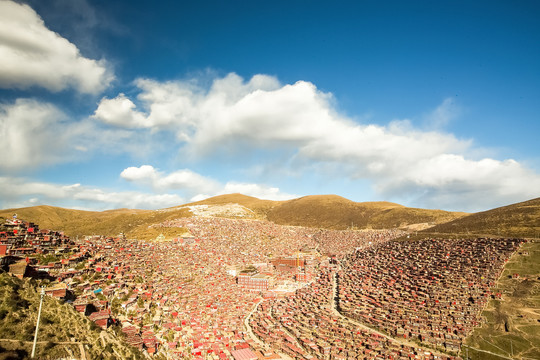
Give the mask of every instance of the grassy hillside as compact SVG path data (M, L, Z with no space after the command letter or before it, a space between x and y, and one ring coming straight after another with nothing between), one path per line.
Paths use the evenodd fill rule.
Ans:
M115 236L122 232L126 233L126 235L135 237L140 233L144 233L149 225L162 222L168 219L173 219L181 217L190 216L189 210L185 209L144 210L121 209L99 212L66 209L49 206L37 206L25 208L2 210L0 212L0 221L11 216L16 212L19 218L39 224L41 229L51 229L59 231L64 231L71 237L96 234L101 235Z
M433 234L454 234L468 236L472 234L497 236L516 237L533 237L538 238L540 235L540 198L536 198L531 200L469 215L434 227L423 232L424 235Z
M143 358L141 353L123 342L120 337L116 339L108 334L101 335L101 330L83 315L75 311L71 305L62 303L46 295L43 302L36 352L36 357L40 359L82 358L81 351L85 351L86 359L136 359ZM20 280L5 274L0 274L0 359L21 359L30 357L40 299L35 281L31 280ZM108 338L107 345L102 344L101 336Z
M465 215L464 213L449 212L438 210L431 210L408 208L401 205L389 202L369 202L357 203L336 195L320 195L316 196L308 196L284 202L271 209L268 214L268 219L279 224L319 227L334 229L360 228L372 228L377 229L403 227L412 224L428 223L435 224L455 219Z
M196 205L223 206L230 204L238 204L246 208L253 218L270 220L278 224L327 228L332 229L361 228L385 228L406 227L412 224L421 224L425 227L462 217L464 213L408 208L398 204L387 202L369 202L357 203L336 195L325 195L309 196L287 201L277 201L263 200L240 194L228 194L214 197L201 201L161 210L143 210L121 209L99 212L66 209L49 206L41 206L4 210L0 210L0 222L17 212L19 218L37 223L42 228L65 231L71 237L93 234L115 236L122 232L128 236L144 239L154 238L161 232L149 226L171 219L192 216L188 206ZM173 236L177 235L168 233L164 236Z
M502 358L494 354L519 359L540 359L540 242L530 242L525 244L516 252L505 266L500 278L492 292L502 294L502 298L491 299L488 303L482 314L486 320L481 327L477 327L464 343L469 347L463 347L461 355L465 356L468 352L469 357L474 360L494 360ZM519 273L519 278L513 275Z

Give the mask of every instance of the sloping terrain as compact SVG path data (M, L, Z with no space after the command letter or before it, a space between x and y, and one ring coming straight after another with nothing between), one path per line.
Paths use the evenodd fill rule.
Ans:
M498 359L502 357L528 359L540 359L540 242L528 241L510 258L492 292L496 294L501 294L500 298L496 296L490 300L482 314L486 320L481 326L476 328L466 341L467 348L462 348L462 355L468 355L472 359Z
M183 205L182 207L186 206L207 205L218 205L237 204L249 209L254 212L256 218L266 219L269 212L274 208L280 204L287 201L281 201L263 200L253 197L236 193L234 194L229 194L212 197L204 200Z
M137 236L137 234L144 231L149 225L162 222L168 219L191 216L191 214L188 209L143 210L120 209L98 212L77 210L48 206L36 206L27 208L9 209L0 211L0 220L2 224L5 218L10 218L16 213L18 218L37 223L41 229L52 229L58 231L63 231L71 237L96 234L101 235L115 236L122 232L128 236L130 235Z
M536 198L531 200L476 213L441 224L422 232L423 236L430 234L434 235L449 234L459 236L469 236L473 234L482 235L513 237L533 237L538 238L540 235L540 198Z
M452 220L464 216L466 213L460 213L437 210L432 210L409 208L392 202L354 202L336 195L318 195L314 196L308 196L284 202L276 206L268 212L268 219L278 224L328 228L333 229L340 229L355 228L360 229L369 228L378 229L404 227L414 224L427 224L432 225Z
M143 358L142 353L123 342L121 337L106 335L108 339L105 345L100 333L101 329L83 315L75 311L72 305L62 302L45 295L43 302L36 352L36 358L43 359L76 358L83 359L138 359ZM40 298L33 280L21 280L4 273L0 273L0 359L17 359L30 358Z
M150 227L168 220L196 215L235 218L267 219L278 224L334 229L343 229L352 228L359 229L370 228L377 229L401 227L405 229L416 226L424 228L462 217L465 213L410 208L390 202L355 202L336 195L322 195L308 196L287 201L277 201L263 200L240 194L230 194L213 197L205 200L160 210L119 209L100 212L67 209L49 206L39 206L15 209L0 210L0 222L17 212L19 218L39 224L40 228L64 231L71 237L95 234L113 236L123 233L130 237L155 238L160 232Z

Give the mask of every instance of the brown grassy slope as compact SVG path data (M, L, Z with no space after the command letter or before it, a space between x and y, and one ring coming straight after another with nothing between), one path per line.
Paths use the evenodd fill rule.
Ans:
M387 202L371 202L357 203L336 195L315 195L287 201L276 201L264 200L240 194L227 194L176 207L160 210L142 210L120 209L100 212L65 209L51 206L39 206L27 208L0 210L0 218L7 218L17 213L19 218L37 223L42 228L65 231L71 237L94 234L115 236L123 231L127 236L144 239L155 238L161 230L149 229L149 226L168 220L192 215L186 206L191 205L214 205L239 204L253 211L258 219L267 219L278 224L327 228L334 229L345 229L352 226L356 228L392 228L421 223L437 224L465 215L461 213L455 213L438 210L431 210L408 208L398 204ZM168 233L165 236L173 236L176 234Z
M458 234L467 235L471 234L513 237L540 237L540 198L536 198L531 200L477 213L439 225L425 231L424 233L443 234Z
M414 208L404 207L397 207L381 211L370 219L370 226L374 228L394 228L407 227L408 225L419 224L424 224L429 227L457 219L469 214L460 212L452 212L440 210L434 210Z
M342 197L334 195L317 195L315 196L308 196L284 202L276 206L268 212L268 219L278 224L317 227L336 229L345 229L350 227L359 228L373 228L377 229L397 227L421 223L439 223L451 220L464 215L464 213L455 213L438 210L431 210L408 208L401 205L389 202L366 202L360 203L351 201Z
M190 215L187 209L175 210L143 210L121 209L100 212L76 210L49 206L36 206L34 207L0 210L0 218L8 218L17 212L18 218L36 223L43 229L51 229L64 232L71 237L96 234L111 236L115 236L122 232L126 233L128 236L142 229L146 229L149 225L171 219L188 216Z
M79 344L67 344L73 342L83 342L88 345L86 349L86 358L95 359L143 359L142 354L129 346L120 338L114 341L109 341L107 347L103 345L100 339L100 330L85 316L75 311L72 305L60 302L48 296L44 296L39 329L36 353L38 359L52 359L81 357ZM12 353L11 357L0 357L1 358L28 358L31 351L40 299L37 289L39 284L33 280L20 280L5 273L0 273L0 340L0 354ZM74 356L69 356L69 350ZM18 352L22 356L15 356Z
M491 292L504 294L501 299L490 299L482 314L486 321L482 322L481 326L475 328L465 341L467 345L477 349L487 350L503 356L511 356L515 359L540 359L540 241L529 241L513 254L509 261L505 264L504 270ZM472 360L488 359L499 360L502 358L496 356L486 357L484 353L469 349L469 355ZM517 273L519 277L512 276ZM466 352L462 350L462 356Z

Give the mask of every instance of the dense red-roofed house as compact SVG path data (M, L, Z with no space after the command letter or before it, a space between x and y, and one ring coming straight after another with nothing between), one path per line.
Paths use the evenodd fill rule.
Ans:
M51 286L45 289L45 293L50 296L60 299L65 299L68 295L67 284L63 283L59 283Z
M231 355L233 356L235 360L258 360L257 356L253 351L248 348L244 348L244 349L235 350L231 351Z
M99 326L103 329L106 329L110 323L111 319L112 320L108 311L100 311L90 314L89 319Z

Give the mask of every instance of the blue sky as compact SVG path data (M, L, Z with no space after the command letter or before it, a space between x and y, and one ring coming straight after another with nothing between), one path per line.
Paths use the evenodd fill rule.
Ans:
M0 152L0 208L45 204L95 210L124 207L155 209L178 205L216 195L237 192L261 198L282 200L313 194L336 194L355 201L394 201L407 206L466 211L480 211L540 196L540 45L540 6L537 1L339 1L258 1L132 1L35 0L29 1L0 1Z

